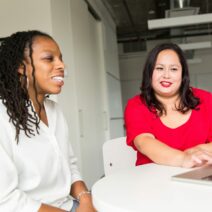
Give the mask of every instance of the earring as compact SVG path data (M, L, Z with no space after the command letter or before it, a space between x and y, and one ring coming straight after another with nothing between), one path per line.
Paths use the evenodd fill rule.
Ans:
M29 80L27 76L26 77L26 87L28 91L29 85Z
M20 75L20 80L21 86L22 88L26 88L28 91L29 85L29 81L27 76L25 75Z

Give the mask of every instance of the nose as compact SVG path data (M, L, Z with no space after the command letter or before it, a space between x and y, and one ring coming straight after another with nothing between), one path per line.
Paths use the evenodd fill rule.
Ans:
M65 67L65 66L64 62L60 59L58 59L56 64L56 68L59 70L64 71Z
M170 72L168 68L164 71L164 73L163 77L165 78L169 78L170 74Z

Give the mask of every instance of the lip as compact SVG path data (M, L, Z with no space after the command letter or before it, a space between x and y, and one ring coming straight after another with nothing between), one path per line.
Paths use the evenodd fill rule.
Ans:
M60 86L64 85L64 74L57 74L59 75L55 75L51 77L52 81L55 81L53 82Z
M168 88L169 87L173 84L172 83L168 81L161 81L160 83L162 87Z
M53 75L51 78L56 77L63 77L64 79L64 73L62 72L63 73L58 73Z

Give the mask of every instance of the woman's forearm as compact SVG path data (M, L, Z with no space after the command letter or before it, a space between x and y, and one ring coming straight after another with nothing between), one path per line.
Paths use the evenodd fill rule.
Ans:
M37 211L40 212L67 212L65 210L51 206L50 205L42 204L39 210Z
M204 144L197 145L201 148L200 149L210 152L211 154L212 152L212 142Z
M186 151L181 151L170 147L158 140L151 134L146 133L140 135L135 138L134 143L138 150L149 158L154 162L158 164L168 165L173 166L178 166L188 168L196 167L197 166L201 166L205 164L212 164L212 143L198 145L192 148L185 150Z
M70 194L79 201L79 205L78 210L84 212L96 212L95 208L94 207L92 202L92 198L90 192L88 192L88 190L84 182L82 181L78 181L74 183L73 183L71 187L71 192Z
M84 191L88 191L88 190L84 182L82 181L76 181L76 182L72 184L70 193L72 197L76 198L77 199L79 194ZM85 195L90 193L88 193L84 193L86 194L82 196L87 196Z
M185 156L185 153L181 151L170 147L156 139L154 137L152 134L148 134L146 133L137 136L134 141L134 143L136 147L141 153L145 155L149 158L154 162L158 164L168 165L173 166L182 166L183 161Z

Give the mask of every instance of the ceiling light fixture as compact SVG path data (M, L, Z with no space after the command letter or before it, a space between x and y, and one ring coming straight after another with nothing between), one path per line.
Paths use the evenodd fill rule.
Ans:
M148 29L158 29L163 28L176 27L190 25L199 24L212 23L212 13L209 13L205 14L195 15L176 17L168 18L156 19L148 20Z
M187 59L187 63L190 64L197 64L202 63L202 59L200 58L195 58L191 59Z
M200 42L186 43L178 44L182 50L193 50L198 49L211 48L212 46L212 45L211 41L202 41L204 42Z
M199 9L201 8L198 7L188 7L184 8L180 8L179 10L179 8L167 10L165 10L165 18L181 17L184 16L197 15L199 13Z

